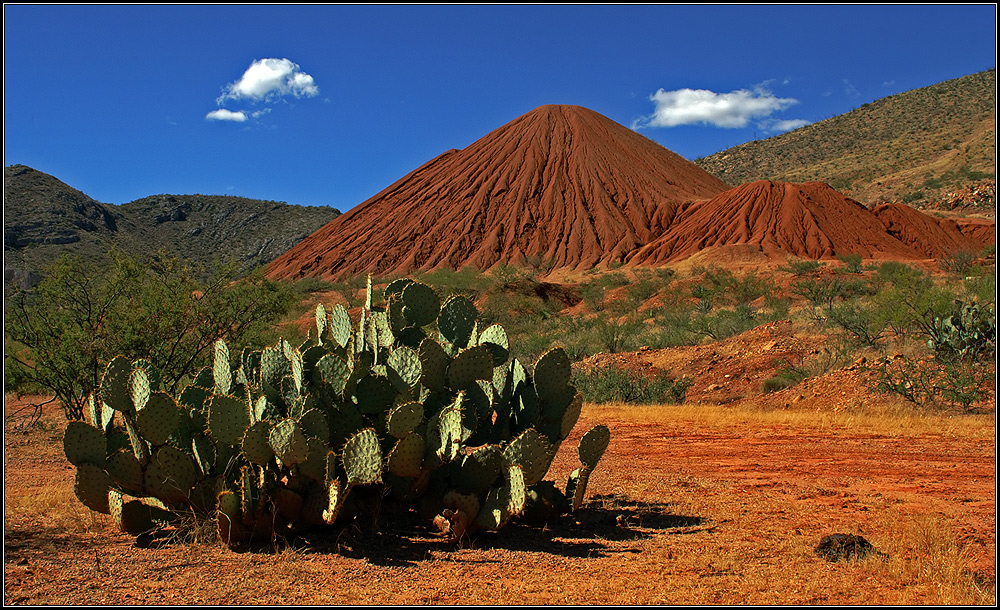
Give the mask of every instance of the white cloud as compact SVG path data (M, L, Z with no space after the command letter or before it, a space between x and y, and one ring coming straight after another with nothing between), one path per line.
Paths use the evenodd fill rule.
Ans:
M778 98L760 84L753 91L742 89L727 93L719 93L702 89L696 90L688 88L671 91L659 90L649 98L655 103L655 109L653 114L633 122L633 129L645 127L672 127L682 125L703 124L726 128L745 128L751 119L763 118L799 102L794 98Z
M205 118L208 120L228 121L237 122L245 122L248 118L246 114L242 111L235 112L225 109L218 109L208 113Z
M220 105L228 99L248 99L254 101L272 100L289 95L296 97L311 97L319 94L319 90L312 76L300 70L299 65L287 59L266 58L254 61L239 80L226 86L223 95L216 100Z
M769 132L777 133L781 133L793 130L811 124L811 121L800 119L788 119L786 120L772 120L762 121L758 124Z

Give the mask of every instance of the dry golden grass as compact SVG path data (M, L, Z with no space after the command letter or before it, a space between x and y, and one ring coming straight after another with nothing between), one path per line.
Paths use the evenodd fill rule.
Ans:
M652 405L635 405L617 404L588 406L610 417L650 422L689 421L708 428L731 429L735 426L749 427L763 425L792 427L800 431L810 430L827 431L834 429L862 433L895 436L911 436L935 434L972 440L995 441L996 419L995 414L970 414L957 416L915 406L902 400L882 399L868 403L854 405L837 411L815 410L803 408L778 409L757 407L752 404L742 404L737 407L710 404Z

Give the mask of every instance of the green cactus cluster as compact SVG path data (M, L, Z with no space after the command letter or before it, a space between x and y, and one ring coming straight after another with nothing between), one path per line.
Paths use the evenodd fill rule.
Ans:
M530 372L511 356L507 336L498 324L481 328L475 304L460 295L442 302L432 287L409 279L395 280L384 289L383 304L377 307L369 278L368 295L359 320L352 320L343 306L316 308L316 333L296 348L284 340L263 349L232 352L222 341L216 342L213 361L176 397L164 392L149 362L116 357L108 364L99 388L89 401L88 421L71 421L64 435L65 456L77 467L75 493L88 508L111 515L124 533L140 533L189 511L217 519L220 538L229 545L346 521L363 512L370 501L385 499L406 510L415 508L451 540L478 530L497 530L518 517L548 519L581 507L589 478L609 443L609 429L601 424L584 434L578 449L581 467L573 472L563 490L544 478L559 447L569 436L580 415L583 397L570 383L570 361L561 348L550 350L539 358Z
M992 359L996 352L996 312L975 303L966 303L955 301L953 315L944 318L936 317L930 330L931 337L928 341L928 345L938 356L948 360L958 360L969 361L981 359Z

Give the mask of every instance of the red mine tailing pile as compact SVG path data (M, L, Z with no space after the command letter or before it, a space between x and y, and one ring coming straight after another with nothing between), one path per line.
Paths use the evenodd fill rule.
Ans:
M515 263L529 256L541 256L562 268L585 269L620 259L664 233L689 202L714 197L729 186L666 148L591 110L577 106L547 105L536 109L491 132L463 150L449 150L325 226L270 264L267 274L274 279L318 276L335 278L366 273L381 274L470 266L485 270L501 262Z
M824 183L779 183L762 180L743 185L724 192L708 201L692 206L681 214L664 234L629 257L629 264L654 265L684 259L705 248L741 244L757 245L768 256L792 256L815 259L855 253L867 258L924 258L888 232L882 220L860 203L848 198Z
M995 220L991 220L979 218L956 218L954 220L962 233L974 240L982 246L995 245L996 241L996 225Z
M873 212L885 226L888 233L909 247L919 255L925 258L943 258L958 251L979 251L985 244L974 236L965 234L960 225L953 220L934 217L902 204L887 204L875 208Z

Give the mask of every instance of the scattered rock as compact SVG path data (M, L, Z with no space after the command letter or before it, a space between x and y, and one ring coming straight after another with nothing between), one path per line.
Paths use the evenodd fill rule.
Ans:
M833 562L850 559L855 556L862 558L872 554L883 557L888 555L879 551L868 541L864 537L851 534L836 533L823 537L815 549L815 553L828 561Z

